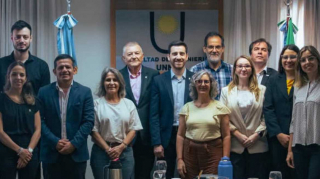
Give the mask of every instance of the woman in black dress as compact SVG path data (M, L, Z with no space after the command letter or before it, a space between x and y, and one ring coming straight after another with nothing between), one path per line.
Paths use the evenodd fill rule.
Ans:
M40 138L41 127L40 114L35 98L33 95L31 84L27 82L27 76L24 64L20 62L13 62L8 68L6 78L6 83L4 89L4 93L0 93L0 160L0 179L16 179L16 175L18 172L19 179L32 179L36 178L37 170L39 163L37 144Z

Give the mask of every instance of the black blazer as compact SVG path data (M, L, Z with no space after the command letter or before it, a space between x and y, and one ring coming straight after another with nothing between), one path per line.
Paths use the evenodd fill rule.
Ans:
M280 133L289 134L289 129L291 121L292 114L293 100L293 86L288 96L287 89L286 76L284 72L283 74L279 74L274 76L270 78L265 95L264 105L263 110L267 127L268 134L270 138L275 136Z
M126 86L125 88L126 90L126 98L130 99L135 105L137 109L141 123L143 127L143 130L139 131L137 131L137 136L140 136L144 145L150 145L150 139L149 120L150 98L151 84L153 77L159 74L159 72L153 69L146 67L142 66L141 73L141 90L140 94L139 103L137 104L135 99L131 88L129 75L127 66L120 70L120 72L124 78Z
M269 78L278 74L278 72L272 68L267 67L269 68L267 68L267 73L265 74L264 75L261 82L261 85L267 86L269 79Z
M170 70L160 75L155 77L152 84L151 91L150 118L151 145L153 146L161 144L165 149L168 145L170 140L173 124L174 118L174 107L173 92L171 78L171 70ZM184 104L192 100L189 94L189 88L190 80L193 74L193 73L186 69L186 75L184 100Z

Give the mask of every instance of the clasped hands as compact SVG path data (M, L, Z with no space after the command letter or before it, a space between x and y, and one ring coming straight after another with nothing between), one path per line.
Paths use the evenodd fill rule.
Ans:
M58 151L60 153L64 155L67 155L72 153L75 149L75 148L71 142L67 139L60 139L57 144L56 147L56 148Z
M20 169L25 167L31 159L32 157L32 153L27 150L29 149L22 149L22 150L19 155L19 158L17 162L17 168Z
M111 148L110 146L109 149L106 150L106 152L111 159L115 159L120 157L121 153L122 153L126 146L123 144L121 144L117 146Z
M248 138L246 135L242 134L239 132L236 136L238 140L244 147L249 148L258 140L259 136L259 134L257 133L255 133L251 135Z

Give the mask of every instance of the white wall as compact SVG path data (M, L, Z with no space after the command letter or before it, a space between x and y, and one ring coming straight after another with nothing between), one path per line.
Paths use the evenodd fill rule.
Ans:
M110 0L77 0L72 2L71 7L71 11L74 17L78 20L78 24L74 29L74 35L76 52L78 63L78 73L75 77L75 81L80 83L91 88L92 92L94 93L99 82L100 76L103 68L110 65ZM93 179L92 170L91 172L90 162L88 161L86 176L87 179ZM92 144L90 136L88 140L89 146L89 152L91 153ZM50 69L54 68L51 65Z

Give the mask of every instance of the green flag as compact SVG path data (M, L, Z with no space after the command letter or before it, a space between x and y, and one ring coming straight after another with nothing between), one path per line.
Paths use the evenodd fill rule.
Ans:
M293 44L295 44L294 37L294 31L293 27L294 29L291 17L288 24L288 28L286 41L286 45Z

